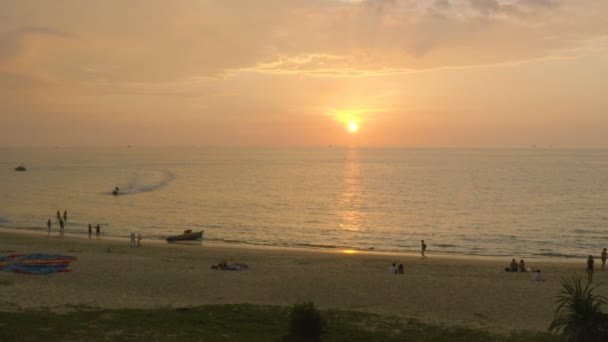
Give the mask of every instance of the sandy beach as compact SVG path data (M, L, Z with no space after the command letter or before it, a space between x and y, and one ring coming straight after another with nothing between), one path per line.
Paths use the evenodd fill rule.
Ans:
M554 296L560 288L560 277L578 275L585 277L585 262L527 262L530 267L543 269L545 283L532 282L530 273L504 273L509 259L503 261L438 257L429 252L429 260L422 261L416 256L374 254L250 248L201 244L169 244L143 240L141 248L130 248L128 240L90 239L78 237L48 237L44 232L24 233L3 228L0 232L0 255L39 253L56 253L78 257L70 266L71 272L45 275L28 275L0 271L0 310L38 309L65 310L77 305L95 308L138 308L195 306L207 304L245 303L289 306L299 301L312 300L322 309L336 309L355 310L417 318L425 322L463 325L505 332L514 329L546 330L554 313ZM210 266L224 260L249 264L249 269L238 271L213 270ZM388 269L392 262L405 263L405 275L389 274ZM608 271L600 272L601 260L596 260L595 282L608 280ZM602 287L599 293L608 296L608 287Z

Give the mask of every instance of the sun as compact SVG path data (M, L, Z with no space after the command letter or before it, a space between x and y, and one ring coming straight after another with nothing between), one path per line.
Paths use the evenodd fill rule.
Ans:
M353 133L357 132L359 130L359 126L358 123L354 122L350 122L347 127L350 132Z

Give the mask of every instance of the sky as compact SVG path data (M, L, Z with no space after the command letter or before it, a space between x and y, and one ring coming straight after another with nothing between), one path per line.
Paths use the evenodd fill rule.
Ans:
M0 0L0 147L29 146L320 146L333 145L431 147L608 147L608 1L586 0L182 0L170 1L140 0Z

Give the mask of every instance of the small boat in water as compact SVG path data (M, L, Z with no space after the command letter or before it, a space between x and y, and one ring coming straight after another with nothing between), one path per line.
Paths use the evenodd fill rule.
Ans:
M15 171L26 171L26 169L23 165L19 165L19 166L15 168Z
M202 240L204 231L195 232L191 232L193 231L189 229L185 230L183 234L170 236L166 238L166 242L185 241L198 240Z

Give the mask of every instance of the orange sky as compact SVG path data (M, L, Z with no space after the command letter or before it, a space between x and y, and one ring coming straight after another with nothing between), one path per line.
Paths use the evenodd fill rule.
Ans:
M608 147L608 18L608 2L593 0L282 0L162 1L0 0L0 146L184 145L310 146L337 145L384 146L587 146ZM346 127L353 121L360 127L353 135Z

